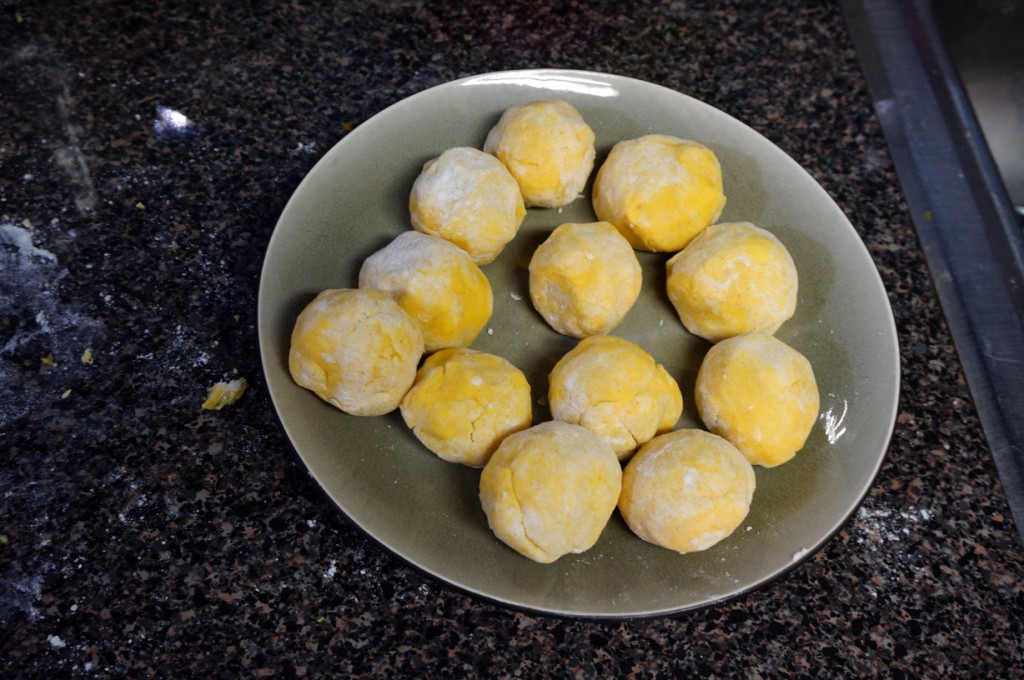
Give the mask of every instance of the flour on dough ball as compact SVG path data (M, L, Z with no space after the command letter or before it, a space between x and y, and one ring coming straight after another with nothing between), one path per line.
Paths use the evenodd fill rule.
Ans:
M532 423L531 389L524 374L504 358L466 348L452 348L439 351L429 356L416 374L415 382L401 403L401 415L418 439L430 450L444 460L471 466L481 466L487 463L497 446L506 436L530 427Z
M289 356L289 371L295 382L342 410L353 415L378 415L395 410L412 384L424 347L421 330L388 293L354 289L329 289L321 292L298 316L291 337Z
M726 202L720 165L714 152L697 142L660 134L652 134L616 143L597 173L592 194L592 201L597 217L616 226L635 249L656 252L674 252L679 250L720 216Z
M565 335L580 337L607 333L620 323L636 301L642 284L642 270L634 251L613 226L605 222L569 223L558 226L535 251L529 265L529 290L534 307L553 329Z
M385 247L365 259L359 273L359 288L385 291L394 295L397 302L420 326L427 352L443 348L470 345L490 318L493 305L493 293L487 277L463 250L440 238L408 230L401 234Z
M593 167L595 157L594 132L572 105L562 100L544 100L511 107L504 111L498 122L487 135L483 148L485 152L493 154L507 167L519 186L527 206L549 208L567 206L582 193Z
M412 186L409 203L411 222L414 230L442 238L465 250L478 265L492 262L516 235L525 215L525 204L518 185L504 164L488 153L467 147L456 147L427 162Z
M725 539L743 522L749 511L756 484L753 467L732 444L718 436L698 429L684 429L658 436L643 446L624 468L622 492L618 506L623 517L631 530L646 541L680 553L687 553L705 550Z
M482 471L480 482L480 499L490 527L499 539L523 555L537 562L549 563L566 554L586 551L596 543L615 508L621 491L622 469L612 449L595 434L583 427L556 421L549 421L511 435L504 439Z
M796 266L786 247L771 233L748 222L712 224L667 262L667 293L687 331L713 342L744 333L758 332L772 334L794 314L797 305L798 281Z
M599 435L612 447L620 461L629 459L638 447L656 435L672 429L682 414L683 400L678 384L652 356L639 346L625 339L608 335L586 337L557 362L550 374L548 399L552 414L555 419L584 426Z
M790 460L804 445L818 417L819 394L811 363L799 352L772 335L753 333L733 337L713 345L706 355L699 369L695 388L695 400L700 417L708 429L730 441L754 465L774 467Z

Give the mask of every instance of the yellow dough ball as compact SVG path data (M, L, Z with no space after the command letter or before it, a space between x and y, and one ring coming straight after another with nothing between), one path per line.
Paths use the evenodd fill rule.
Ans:
M481 466L487 463L499 443L508 435L530 427L532 423L532 409L530 387L524 374L507 360L497 356L465 348L451 348L434 353L426 359L417 373L414 384L401 402L401 413L405 422L426 447L444 460L471 466Z
M537 562L549 563L566 554L586 551L596 543L615 508L621 489L622 470L610 447L596 435L583 427L552 420L508 436L500 445L482 471L480 482L480 499L491 529L498 538L523 555Z
M574 107L563 100L544 100L511 107L505 111L493 129L488 133L483 148L485 152L493 154L506 166L518 184L527 205L548 208L568 205L582 193L593 167L595 158L594 133Z
M487 277L463 250L440 238L407 230L390 243L364 260L359 273L359 288L384 291L393 294L398 304L419 324L427 352L447 347L466 346L472 342L490 318L493 305L493 293Z
M705 550L729 536L743 521L748 514L756 484L753 467L732 444L718 436L698 429L683 429L656 437L642 447L624 468L622 492L618 506L623 517L631 530L646 541L680 553L687 553Z
M467 147L457 147L446 151L436 158L427 162L412 186L409 203L411 222L415 230L448 240L464 250L479 264L486 264L494 260L517 233L525 215L525 205L518 185L506 167L492 155Z
M795 313L797 303L798 277L793 260L785 246L771 233L748 222L712 224L667 262L667 293L687 331L713 342L744 333L758 332L772 334Z
M331 289L323 291L299 314L292 333L289 355L289 370L294 381L340 409L353 415L379 415L395 409L412 384L424 349L422 335L417 325L390 295L382 292L352 289Z
M651 355L633 342L613 336L601 335L584 338L557 362L549 376L549 406L555 419L584 426L599 435L612 447L620 461L628 459L638 447L658 434L671 430L680 417L683 409L683 400L678 384L661 365L657 364Z
M605 222L567 223L556 228L534 253L529 264L529 290L534 307L552 328L565 335L581 337L606 333L619 324L636 301L642 284L642 270L634 251L613 226Z
M709 430L720 435L735 445L752 464L771 467L787 462L803 447L818 417L819 394L811 364L802 354L774 336L754 333L727 338L711 347L700 366L695 387L695 400L700 417Z
M680 250L701 231L718 219L726 203L719 162L711 150L696 142L659 134L653 134L615 144L596 176L591 200L598 218L614 224L636 249L657 252L672 252Z

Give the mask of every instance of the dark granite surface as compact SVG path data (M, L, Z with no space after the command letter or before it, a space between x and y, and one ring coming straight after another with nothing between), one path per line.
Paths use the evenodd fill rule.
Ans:
M5 677L352 677L356 676L659 677L670 669L707 675L755 677L907 677L1021 677L1024 663L1024 555L941 313L840 11L830 3L668 2L478 4L406 2L35 2L0 1L0 669ZM473 73L527 67L583 68L635 77L677 89L724 110L762 132L811 172L847 213L871 251L892 301L901 342L903 395L889 457L862 508L822 551L774 584L714 608L646 622L583 622L514 612L452 591L397 561L343 522L303 470L280 431L262 379L255 325L256 295L264 249L285 201L322 152L375 112L424 88ZM251 383L241 401L219 412L200 408L210 384L237 376ZM190 124L179 130L167 110L184 113Z

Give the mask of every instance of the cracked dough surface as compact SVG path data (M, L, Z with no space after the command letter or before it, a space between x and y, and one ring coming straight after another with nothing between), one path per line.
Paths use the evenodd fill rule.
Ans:
M682 553L705 550L727 537L739 526L748 514L756 484L753 467L734 446L720 437L702 430L684 429L656 437L642 447L625 467L619 509L631 530L646 541Z
M660 134L652 134L616 143L597 173L592 192L592 201L597 217L616 226L636 249L656 252L676 252L720 216L726 202L719 162L711 150L697 142Z
M485 152L493 154L505 165L518 184L527 206L551 208L568 205L582 193L593 167L595 158L594 132L572 105L562 100L542 100L511 107L505 110L497 123L487 135L483 148Z
M388 293L355 289L330 289L321 292L299 314L292 332L289 354L289 371L295 382L342 410L353 415L380 415L394 410L412 384L424 349L422 335L417 325Z
M393 295L398 303L419 326L428 352L443 348L470 345L491 317L493 304L493 293L487 277L464 251L443 239L413 231L405 231L390 243L364 260L359 273L359 288L385 291Z
M515 236L525 216L525 204L518 185L503 163L490 154L468 147L455 147L426 163L414 183L410 194L409 207L412 226L416 231L440 237L465 250L477 264L486 264L494 260Z
M794 314L797 305L798 283L796 267L786 247L771 233L748 222L712 224L667 262L667 293L683 324L689 332L713 342L744 333L757 332L772 334Z
M698 372L695 388L695 400L700 417L708 429L730 441L754 465L774 467L790 460L804 445L817 419L819 408L819 394L811 365L803 355L772 335L753 333L726 339L712 346L705 357Z
M642 270L635 253L629 244L613 226L605 222L568 223L558 226L535 251L529 265L529 291L534 307L553 329L565 335L580 337L607 333L621 322L636 301L642 285Z
M656 435L670 430L682 415L683 399L678 384L652 356L636 344L615 336L601 335L584 338L555 364L549 378L549 405L555 419L584 426L599 435L612 447L620 461L628 459L638 447Z
M502 439L513 433L528 428L532 423L532 408L530 387L524 374L504 358L466 348L453 348L439 351L428 357L417 373L414 384L401 402L401 415L414 434L427 448L446 461L472 466L485 465Z
M580 426L554 421L549 421L509 436L502 442L483 470L480 481L480 499L491 529L499 539L523 555L537 562L549 563L566 554L584 552L596 543L615 508L621 489L622 469L612 449L595 434Z

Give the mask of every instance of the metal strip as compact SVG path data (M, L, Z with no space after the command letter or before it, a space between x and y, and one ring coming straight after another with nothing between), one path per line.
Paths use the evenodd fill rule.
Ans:
M1019 533L1024 539L1024 235L968 99L945 49L926 0L844 0L843 8L912 217Z

